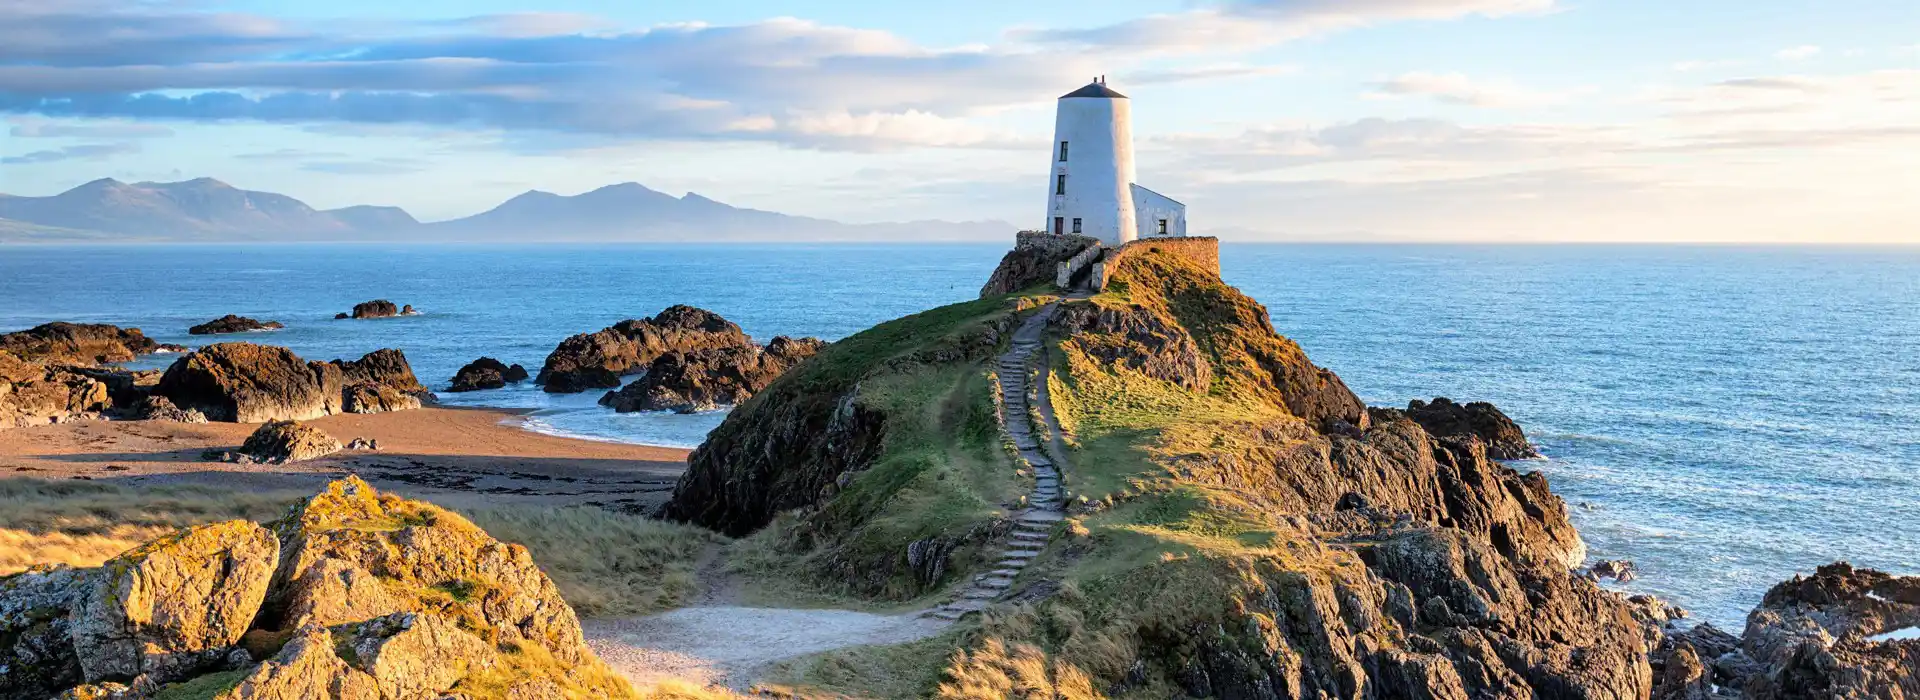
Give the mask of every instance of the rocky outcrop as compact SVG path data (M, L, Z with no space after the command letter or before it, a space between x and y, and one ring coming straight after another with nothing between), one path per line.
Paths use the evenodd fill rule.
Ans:
M403 311L399 306L390 301L383 299L378 299L356 304L350 312L350 317L354 319L386 318L402 315Z
M657 357L672 352L688 353L714 349L752 347L752 342L736 325L711 312L689 306L675 305L650 318L624 321L597 332L572 336L561 342L547 358L536 379L549 393L576 393L590 389L608 389L620 387L622 376L643 372Z
M252 318L230 314L220 318L190 327L188 332L192 335L226 334L283 329L284 325L276 321L263 322Z
M1920 626L1920 577L1899 577L1841 562L1821 567L1813 575L1796 577L1769 590L1758 608L1749 615L1740 649L1759 666L1759 672L1747 677L1741 687L1755 700L1794 700L1820 698L1885 698L1920 697L1920 635L1910 634ZM1903 639L1891 638L1900 630L1910 633Z
M151 395L143 397L130 408L130 416L136 420L166 421L195 424L208 422L206 415L195 409L181 409L164 396Z
M795 339L779 335L766 347L733 347L684 353L674 352L655 358L642 377L616 392L608 392L598 402L622 413L642 411L671 411L687 413L717 409L722 406L742 403L800 362L815 355L825 343L813 338Z
M330 455L343 449L340 442L317 428L295 421L270 421L264 424L248 437L239 451L259 463L281 464L313 459Z
M1055 281L1059 263L1067 261L1086 249L1100 245L1099 239L1084 236L1054 234L1042 232L1022 232L1016 235L1016 246L1004 256L980 292L982 298L1004 295L1038 285Z
M175 350L178 346L164 346L146 337L136 328L123 329L112 325L53 322L22 331L0 335L0 350L26 362L58 365L63 364L84 366L131 361L138 356L164 350Z
M108 385L82 372L68 368L21 361L7 352L0 351L0 429L62 422L73 420L98 418L113 407Z
M1443 397L1437 397L1430 402L1411 401L1405 413L1434 436L1446 438L1477 439L1485 444L1488 455L1496 460L1515 460L1536 458L1540 456L1518 425L1492 404L1484 402L1473 402L1462 405Z
M212 420L253 423L275 420L305 420L343 412L365 413L414 408L432 397L414 375L403 354L397 350L378 350L354 361L307 362L285 348L244 343L222 343L200 349L177 360L164 374L154 392L180 407L197 410Z
M551 697L632 698L633 692L585 647L576 616L522 547L498 542L457 515L430 505L380 493L351 476L301 504L269 528L241 520L191 528L157 539L95 569L42 569L0 579L0 700L171 697L188 687L170 684L193 679L197 691L222 700L320 698L379 700L434 700L460 688L486 698L516 687L547 688ZM231 668L238 674L209 678L203 674ZM262 653L259 661L239 646Z
M248 521L231 521L186 529L127 552L103 565L87 589L75 598L69 617L75 653L86 681L128 681L142 676L153 682L171 682L220 665L251 624L266 594L279 554L279 543L267 529Z
M448 392L463 392L503 388L506 384L524 381L529 378L529 374L525 368L518 364L509 365L490 357L482 357L460 368L452 379Z

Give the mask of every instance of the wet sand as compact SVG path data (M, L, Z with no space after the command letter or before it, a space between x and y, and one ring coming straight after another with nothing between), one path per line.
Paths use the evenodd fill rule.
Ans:
M499 503L592 504L636 512L652 512L670 496L673 483L684 470L688 450L563 438L516 428L519 412L494 409L432 407L384 414L330 416L308 422L345 443L359 437L378 441L379 451L346 451L324 458L290 465L246 465L204 460L205 450L235 450L257 425L224 423L192 425L158 421L88 421L0 430L0 477L79 478L135 484L198 484L252 491L310 489L345 473L356 473L383 488L450 505Z

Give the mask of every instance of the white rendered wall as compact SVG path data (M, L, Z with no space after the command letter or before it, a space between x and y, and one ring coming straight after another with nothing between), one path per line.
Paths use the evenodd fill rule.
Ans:
M1051 233L1056 216L1063 220L1062 232L1072 234L1074 218L1082 219L1081 235L1095 237L1115 246L1135 239L1138 232L1131 184L1135 178L1129 102L1126 98L1075 97L1058 99L1055 135L1049 154L1048 207L1043 228ZM1066 175L1065 194L1055 195L1059 175ZM1067 161L1061 162L1059 149L1062 141L1069 143Z
M1185 205L1144 187L1135 184L1131 186L1136 212L1138 238L1166 237L1184 237L1187 231ZM1167 221L1167 233L1159 234L1159 222L1162 218Z

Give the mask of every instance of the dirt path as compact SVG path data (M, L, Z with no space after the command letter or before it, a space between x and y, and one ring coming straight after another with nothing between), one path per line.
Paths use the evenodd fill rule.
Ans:
M845 610L764 608L732 606L687 607L651 616L583 622L588 642L601 659L639 685L672 677L702 685L721 684L744 691L774 663L810 654L852 646L900 644L930 637L946 629L946 622L913 614L884 615Z

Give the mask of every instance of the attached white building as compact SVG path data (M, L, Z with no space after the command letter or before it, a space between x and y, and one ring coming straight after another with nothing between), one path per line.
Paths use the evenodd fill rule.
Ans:
M1113 247L1141 238L1186 236L1185 205L1136 183L1129 99L1108 87L1103 78L1059 98L1048 188L1048 206L1045 230L1057 234L1077 234L1098 238Z

